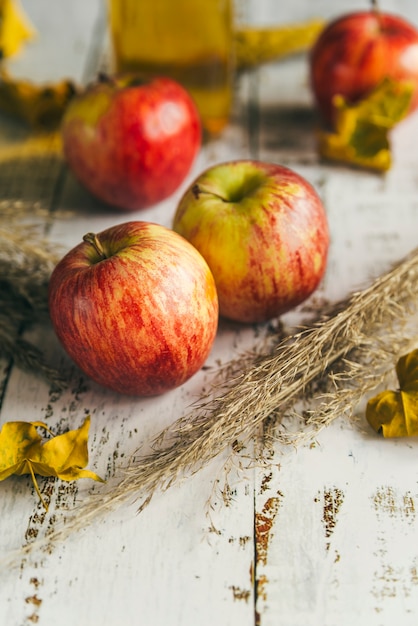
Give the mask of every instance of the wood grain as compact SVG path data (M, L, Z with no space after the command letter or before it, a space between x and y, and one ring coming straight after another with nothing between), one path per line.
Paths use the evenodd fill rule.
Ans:
M38 330L29 337L47 352L48 358L66 372L71 383L67 391L55 392L45 383L3 361L0 370L0 420L45 420L57 433L80 425L86 414L92 417L89 467L107 479L107 485L42 480L40 486L50 509L45 513L26 477L12 478L0 485L0 623L8 626L96 624L111 626L144 624L178 626L348 626L415 625L418 608L418 497L415 440L384 441L368 429L360 406L357 424L338 420L311 442L296 449L275 446L268 468L248 465L245 449L236 459L242 466L225 473L226 452L208 466L156 496L140 515L136 513L141 500L129 501L57 544L47 542L51 531L62 526L79 502L117 482L121 468L136 450L147 451L154 436L180 416L211 382L219 365L262 342L268 327L245 327L223 322L206 368L181 388L159 398L135 400L119 397L89 382L66 357L49 327ZM313 302L334 301L367 284L418 245L418 116L409 118L392 133L394 167L385 177L318 162L314 134L316 120L308 88L306 58L298 58L270 65L237 80L235 109L231 123L221 138L205 145L184 185L170 199L135 216L169 226L181 192L203 168L223 160L248 157L281 162L305 176L319 191L328 212L332 240L327 274ZM40 33L40 39L10 67L18 75L41 81L69 77L82 82L90 79L105 60L104 13L101 1L27 0L23 3ZM75 182L58 153L24 164L21 157L0 167L0 193L6 197L42 198L52 211L48 235L65 250L78 243L85 232L99 230L125 220L125 214L104 208ZM288 22L320 15L327 17L365 4L323 0L313 4L259 0L248 3L250 18L257 23ZM28 137L18 125L0 118L0 145L26 150ZM384 5L418 22L416 1L405 0ZM42 547L23 557L20 551L25 544L42 541ZM300 319L296 313L283 316L288 328ZM66 219L55 216L57 208L72 212Z

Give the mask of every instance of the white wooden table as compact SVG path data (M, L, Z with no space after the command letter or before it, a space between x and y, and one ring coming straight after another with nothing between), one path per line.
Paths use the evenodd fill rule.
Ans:
M53 394L45 382L3 362L0 375L5 389L0 399L0 420L43 420L57 429L78 427L88 412L92 417L89 467L108 479L106 487L86 481L64 483L40 480L41 488L52 495L47 514L38 502L29 478L11 478L0 484L0 625L156 626L363 626L416 625L418 617L418 453L415 440L384 440L373 433L360 413L358 423L336 420L311 443L275 451L269 467L253 467L229 474L230 497L226 505L220 494L229 450L192 476L155 495L149 505L138 515L138 501L129 500L65 538L45 547L45 540L83 501L120 480L120 469L139 446L145 447L166 426L182 415L210 381L219 361L224 363L259 344L266 329L223 323L207 368L178 390L160 397L142 400L115 396L72 372L77 383L61 394ZM394 166L385 177L320 163L315 149L313 108L307 82L306 57L267 66L239 80L233 120L220 139L205 145L185 185L172 198L134 217L170 225L174 207L183 189L204 167L222 160L252 157L286 164L305 176L320 192L328 213L332 239L327 274L315 297L333 302L366 285L418 245L418 114L399 125L392 137ZM15 75L41 81L70 77L78 81L89 81L103 62L104 7L102 1L27 0L23 3L39 32L39 39L9 66ZM127 219L126 214L105 210L80 187L68 172L51 167L44 187L54 208L72 210L71 220L56 220L48 236L67 249L79 242L86 231L97 231ZM338 0L283 2L256 0L249 16L257 23L289 22L318 16L326 18L368 4ZM30 338L44 348L53 362L72 369L49 328ZM418 25L418 6L414 0L385 0L382 9L399 12ZM17 128L2 117L0 142L10 141ZM26 557L18 551L29 542L36 546ZM295 312L284 319L289 328L298 319Z

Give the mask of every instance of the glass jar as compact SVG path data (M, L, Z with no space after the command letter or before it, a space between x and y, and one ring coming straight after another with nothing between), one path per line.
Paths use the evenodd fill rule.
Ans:
M211 134L218 134L228 122L232 103L233 57L233 21L232 0L108 0L110 33L113 51L114 71L119 72L133 72L148 76L164 75L175 79L185 87L195 100L200 113L204 130Z

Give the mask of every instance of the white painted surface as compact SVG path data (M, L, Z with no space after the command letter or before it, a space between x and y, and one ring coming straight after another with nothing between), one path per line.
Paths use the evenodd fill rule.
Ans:
M223 486L225 454L193 476L157 495L139 516L136 512L139 502L129 502L48 550L38 550L0 570L0 624L15 626L125 625L320 626L409 626L416 623L418 612L418 522L417 518L418 478L416 440L384 441L372 433L361 414L359 426L339 420L318 436L314 446L276 450L270 466L228 476L233 496L225 507L216 489ZM184 186L204 167L221 160L253 156L290 165L315 185L325 202L333 238L327 274L317 296L334 301L365 285L418 245L418 115L408 119L393 134L394 167L385 177L318 163L313 134L314 116L307 84L306 60L302 58L264 67L256 77L241 78L234 118L222 138L205 147ZM223 322L207 368L178 390L155 399L135 400L119 397L76 375L49 328L32 337L55 361L62 364L78 383L63 394L53 394L45 383L4 363L5 391L1 407L1 422L18 419L45 420L55 429L79 426L86 413L92 414L90 467L109 480L107 487L83 481L69 484L41 480L43 493L52 500L48 514L41 510L28 478L12 478L0 484L0 553L4 563L28 541L44 538L92 493L111 487L119 478L120 468L138 446L146 446L158 432L183 414L211 379L219 360L225 362L260 341L265 329L244 328ZM100 2L27 0L23 3L39 30L41 39L11 65L17 74L41 81L68 76L80 80L91 76L100 60ZM75 211L70 223L57 220L49 235L69 249L85 234L125 220L127 215L103 209L67 173L56 206ZM256 0L258 21L291 21L317 15L331 16L354 7L348 2L289 3ZM140 214L140 218L169 225L181 188L172 198ZM415 1L386 2L384 8L399 11L418 25L418 11Z

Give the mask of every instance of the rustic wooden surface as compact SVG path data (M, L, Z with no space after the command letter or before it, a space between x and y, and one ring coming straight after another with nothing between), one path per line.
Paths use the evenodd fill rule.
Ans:
M312 626L407 626L418 623L418 480L416 440L384 440L373 433L360 413L358 424L337 420L313 441L294 449L276 448L269 467L251 467L228 474L228 500L222 499L227 452L194 475L156 495L140 515L137 502L130 500L58 543L45 543L50 533L84 500L105 487L88 482L64 483L41 479L41 491L50 504L47 514L38 502L29 478L11 478L0 484L0 623L8 626L133 625ZM327 276L314 298L335 301L364 286L418 245L418 114L407 120L392 133L394 167L385 177L318 162L314 137L315 116L307 81L306 57L272 64L237 80L234 116L221 138L204 147L184 187L207 165L232 158L254 157L286 164L305 176L318 190L327 208L332 238ZM211 379L218 365L261 343L268 327L240 327L223 321L207 368L178 390L154 399L132 400L104 391L74 371L49 328L30 336L77 382L66 392L54 394L45 383L3 361L1 368L0 420L45 420L55 430L78 427L88 412L92 417L89 467L106 478L110 487L130 455L185 412ZM87 82L103 64L104 7L102 1L27 0L23 3L39 32L39 38L9 65L14 74L40 82L68 77ZM71 218L54 220L47 235L67 250L80 241L82 235L126 220L126 215L102 207L77 185L58 155L34 161L30 171L17 160L2 165L0 180L3 197L43 200L51 208L72 210ZM288 22L316 16L328 17L366 4L362 2L280 2L257 0L247 6L250 19L255 23ZM135 216L169 225L182 188L170 199ZM0 121L0 146L24 141L24 131L4 117ZM387 1L381 7L401 13L418 25L418 10L415 0ZM24 545L39 541L45 542L26 557L19 552ZM284 317L290 327L298 317L296 313Z

